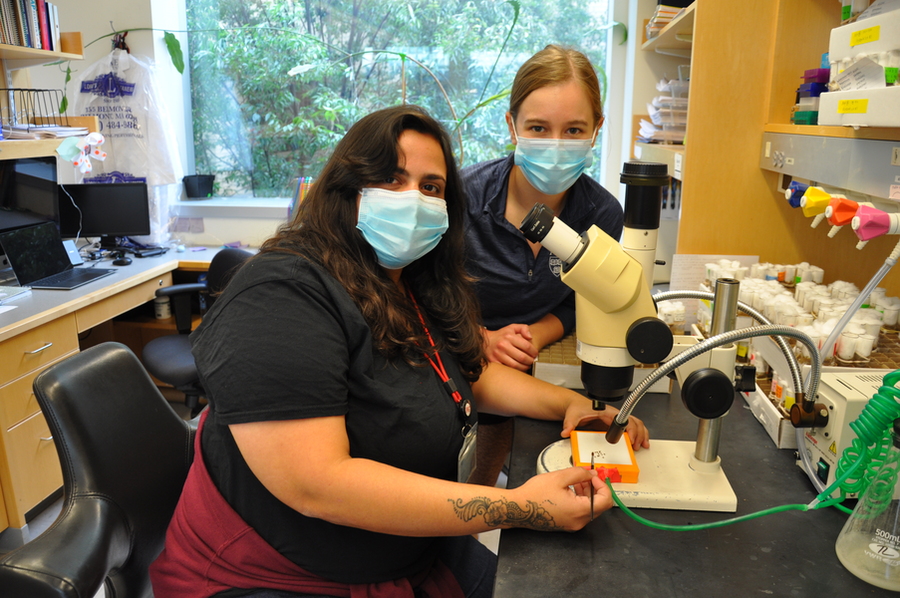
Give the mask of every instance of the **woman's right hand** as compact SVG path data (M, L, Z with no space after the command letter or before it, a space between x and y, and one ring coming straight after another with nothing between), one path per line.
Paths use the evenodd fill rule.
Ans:
M538 354L538 349L534 346L531 332L527 324L511 324L494 331L483 329L487 361L496 362L521 371L527 371L532 365Z
M591 521L591 505L590 494L594 493L593 508L593 516L596 517L612 507L614 503L608 487L598 476L596 472L577 467L572 467L561 470L537 475L515 490L516 495L513 501L523 509L520 513L505 513L508 527L519 527L541 531L578 531Z

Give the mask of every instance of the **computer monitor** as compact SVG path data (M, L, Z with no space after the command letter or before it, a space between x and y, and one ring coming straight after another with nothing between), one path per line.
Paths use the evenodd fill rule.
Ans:
M58 198L60 231L63 237L101 237L101 245L105 247L113 247L117 245L116 238L120 237L151 234L150 214L147 184L143 183L84 183L60 185Z
M57 160L51 156L42 158L28 158L0 161L0 230L8 230L36 224L50 220L58 224L59 218L57 195Z

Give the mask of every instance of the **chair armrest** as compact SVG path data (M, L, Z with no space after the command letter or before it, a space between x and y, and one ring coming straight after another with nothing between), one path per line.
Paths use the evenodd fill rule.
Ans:
M110 571L123 565L129 559L131 548L127 526L118 508L103 498L91 496L65 501L62 513L47 531L28 543L0 558L0 586L5 596L27 596L31 598L72 598L96 595Z
M206 282L198 283L188 283L172 285L160 288L155 291L155 297L170 297L172 312L174 316L177 330L182 334L190 333L192 325L191 306L191 298L193 294L207 291L208 288Z
M155 291L155 295L158 297L169 297L187 293L202 292L207 290L207 283L183 283L160 288Z

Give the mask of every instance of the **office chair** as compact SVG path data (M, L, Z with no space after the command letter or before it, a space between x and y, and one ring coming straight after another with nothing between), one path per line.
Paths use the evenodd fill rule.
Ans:
M193 455L192 439L196 429L175 413L131 350L121 344L109 342L95 346L50 367L34 379L34 391L55 442L63 473L63 504L60 516L42 535L0 558L0 594L13 598L91 598L104 586L107 598L148 598L152 596L147 568L162 550L166 529L180 495Z
M199 399L204 393L191 352L189 336L192 325L191 300L194 294L204 293L208 295L207 301L211 303L222 290L241 264L253 254L240 249L226 248L215 255L210 264L206 282L179 284L157 289L156 297L170 297L178 334L164 336L150 341L142 349L141 360L148 371L155 377L163 382L170 384L185 395L185 404L190 410L192 418L200 411Z

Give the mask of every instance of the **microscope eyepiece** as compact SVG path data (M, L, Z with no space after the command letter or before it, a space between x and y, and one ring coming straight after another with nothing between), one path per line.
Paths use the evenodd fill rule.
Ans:
M669 184L670 179L666 164L661 163L633 160L623 163L623 170L620 175L620 182L626 184L645 186L665 186Z
M530 242L541 244L566 264L572 264L578 259L587 245L586 240L567 225L555 217L552 210L543 204L537 202L522 221L519 229Z
M626 191L624 205L624 225L626 229L645 230L658 230L660 223L662 196L662 188L669 185L670 179L666 164L661 163L637 161L629 161L624 164L620 178L620 182L626 184Z
M553 221L554 217L553 213L545 204L537 203L532 208L523 220L520 226L520 230L528 240L534 243L541 243L555 223Z

